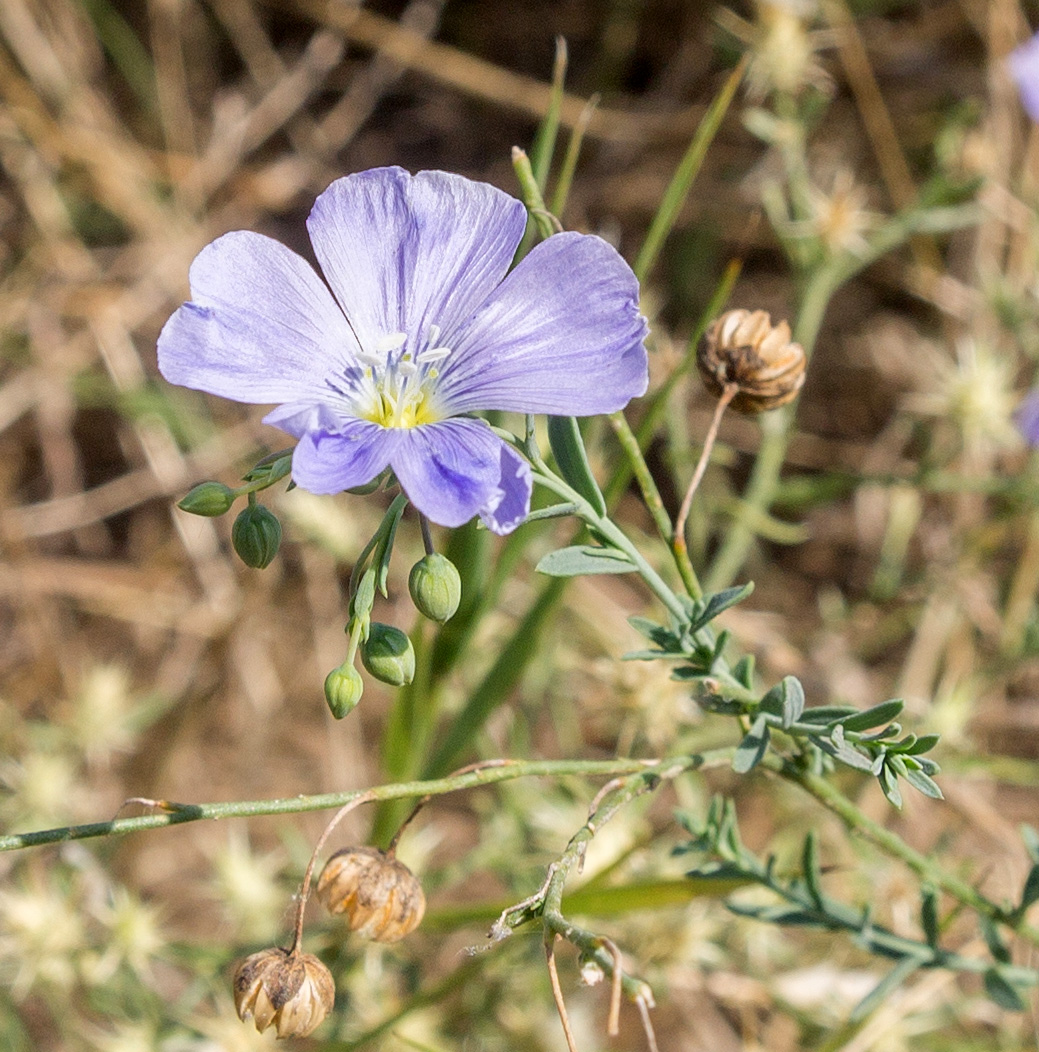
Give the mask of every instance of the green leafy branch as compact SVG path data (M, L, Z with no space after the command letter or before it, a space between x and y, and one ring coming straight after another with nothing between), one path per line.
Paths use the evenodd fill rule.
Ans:
M943 968L954 972L981 974L988 996L1002 1007L1021 1012L1025 1007L1019 991L1039 985L1039 971L1012 965L1010 951L991 919L980 915L979 924L990 954L990 960L966 956L942 946L941 939L946 922L940 917L937 893L931 885L921 887L920 919L921 939L905 937L874 921L871 905L853 906L835 899L823 890L817 837L810 831L803 842L799 873L788 877L778 873L774 854L761 858L746 848L741 839L733 802L715 797L703 821L686 813L678 819L693 837L675 853L696 853L709 856L686 874L691 879L750 882L770 890L782 901L774 906L729 901L726 906L736 914L769 923L810 928L847 934L861 949L896 962L893 968L851 1012L850 1022L862 1020L919 969ZM1022 896L1021 912L1039 898L1039 845L1034 831L1030 831L1033 866Z

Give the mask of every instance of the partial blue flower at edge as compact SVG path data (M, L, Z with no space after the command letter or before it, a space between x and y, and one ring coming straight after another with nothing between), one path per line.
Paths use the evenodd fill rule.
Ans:
M1023 106L1033 121L1039 122L1039 33L1014 50L1007 58L1010 71L1017 85Z
M638 309L638 284L629 267L612 247L595 236L561 232L537 246L509 273L527 219L523 204L496 188L447 173L383 168L338 179L317 199L308 220L309 235L326 281L301 257L273 239L252 232L231 232L203 248L190 269L191 298L169 319L158 340L159 369L173 383L253 404L278 404L264 419L299 439L291 469L295 483L317 494L332 493L368 482L389 466L416 508L437 524L456 527L478 514L494 532L509 533L530 511L530 466L483 421L467 414L489 410L581 416L617 411L647 387L646 324Z
M1039 389L1033 389L1024 398L1015 413L1015 418L1018 428L1028 444L1033 447L1039 447Z

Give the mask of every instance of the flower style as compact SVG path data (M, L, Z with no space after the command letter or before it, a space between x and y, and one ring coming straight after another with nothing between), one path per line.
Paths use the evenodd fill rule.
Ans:
M1007 58L1010 71L1017 85L1024 108L1033 121L1039 122L1039 33L1014 50Z
M279 404L263 420L298 438L291 473L298 486L322 495L369 483L389 466L416 509L441 526L459 526L477 514L498 534L513 530L530 511L531 466L472 412L486 410L583 416L616 411L647 387L646 321L638 312L638 281L616 250L595 236L561 232L537 246L509 273L527 219L523 203L488 185L434 170L412 176L400 168L382 168L340 178L317 198L306 225L327 285L305 260L278 242L257 233L239 231L224 235L203 249L190 268L191 299L172 315L158 339L159 369L168 381L243 402Z

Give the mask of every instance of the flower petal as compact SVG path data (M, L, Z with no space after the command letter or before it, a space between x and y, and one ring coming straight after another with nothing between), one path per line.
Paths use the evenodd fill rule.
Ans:
M190 269L191 299L166 322L158 341L158 369L168 381L238 401L261 404L294 400L330 400L325 379L351 362L355 342L343 314L319 276L303 258L269 237L241 230L223 235L200 252Z
M417 509L432 521L444 526L453 527L462 525L494 501L502 475L501 448L504 444L484 421L461 417L397 432L402 438L391 459L391 465L404 491Z
M413 177L401 168L381 168L359 173L334 181L316 201L307 223L311 240L324 273L363 347L370 353L382 338L404 332L417 349L434 323L447 333L464 323L505 276L524 231L526 214L522 203L490 185L443 172L422 172Z
M441 404L452 414L487 409L559 415L592 415L615 411L646 390L648 379L647 355L642 342L648 328L638 309L638 283L630 268L611 246L597 237L570 232L558 234L539 244L504 281L461 332L452 337L453 353L443 362L437 392Z
M1037 34L1009 54L1007 59L1011 73L1017 85L1023 106L1033 121L1039 122L1039 34Z
M404 432L383 428L366 420L347 420L334 432L314 429L303 434L294 451L292 465L292 478L301 487L315 494L331 494L369 482L388 466Z
M480 511L480 517L490 530L500 535L507 534L520 525L529 513L532 488L532 476L530 464L504 441L501 445L500 478L496 491L489 502Z
M1039 447L1039 389L1034 389L1025 396L1015 414L1016 422L1021 433L1029 445L1033 447Z

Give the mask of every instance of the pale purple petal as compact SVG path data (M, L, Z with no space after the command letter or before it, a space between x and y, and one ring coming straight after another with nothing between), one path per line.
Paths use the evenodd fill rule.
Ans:
M1039 34L1036 35L1012 52L1007 59L1011 73L1017 85L1024 108L1033 121L1039 122Z
M633 273L614 248L595 236L561 232L538 245L503 282L465 328L451 337L452 353L442 364L438 400L451 414L488 409L559 415L593 415L618 410L647 389L647 357L643 342L648 326L638 310L638 285Z
M275 240L255 233L240 231L224 235L202 250L190 268L191 298L167 322L158 340L158 367L168 381L243 402L264 403L331 399L324 379L350 362L356 345L341 310L314 269L301 257Z
M367 421L352 419L344 422L337 432L318 430L304 433L294 451L292 465L292 479L301 487L315 494L331 494L369 482L388 466L405 433L399 430L386 429Z
M503 442L501 446L500 476L497 488L490 501L479 512L481 519L490 530L501 535L507 534L520 525L529 513L532 488L532 474L530 464L514 450Z
M1026 396L1017 410L1015 416L1018 427L1027 443L1034 447L1039 447L1039 389L1034 389Z
M398 432L402 439L391 460L391 466L412 504L432 521L447 527L461 526L495 499L501 477L501 449L503 443L484 421L461 417Z
M323 272L363 346L370 351L383 337L403 331L417 349L434 323L445 333L463 324L501 281L509 267L525 227L525 209L520 202L490 185L443 172L422 172L413 177L401 168L373 169L337 180L317 199L307 224Z

